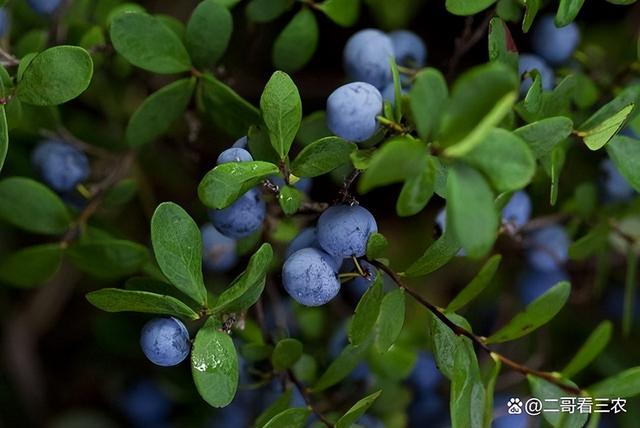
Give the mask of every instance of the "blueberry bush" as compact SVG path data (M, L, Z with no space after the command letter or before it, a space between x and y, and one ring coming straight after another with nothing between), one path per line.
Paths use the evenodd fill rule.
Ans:
M123 0L11 0L0 7L0 300L4 363L0 369L0 426L265 427L636 427L640 416L639 281L640 231L640 4L632 0L445 0L218 0L128 3ZM548 407L536 412L528 406L536 401Z

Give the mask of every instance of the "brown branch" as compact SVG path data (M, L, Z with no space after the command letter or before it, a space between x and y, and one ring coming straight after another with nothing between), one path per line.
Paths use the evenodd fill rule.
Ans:
M368 261L385 272L395 283L399 288L403 290L428 310L446 326L458 336L464 336L468 338L481 349L487 353L493 358L499 360L506 366L525 375L532 375L543 379L557 386L567 392L577 395L582 395L582 390L565 383L553 373L536 370L516 362L492 350L487 346L482 338L456 324L447 317L443 311L425 299L419 294L404 284L397 273L384 264L374 260Z
M496 12L492 9L486 13L485 17L478 27L472 32L473 21L473 17L468 17L465 22L465 26L461 35L454 41L454 51L450 59L448 65L447 78L450 82L457 70L459 64L463 56L482 39L489 26L490 21Z
M333 428L335 425L322 414L314 405L312 401L310 396L309 391L305 385L296 377L292 370L287 370L286 374L289 379L296 387L300 392L306 404L319 419L323 423L329 428Z

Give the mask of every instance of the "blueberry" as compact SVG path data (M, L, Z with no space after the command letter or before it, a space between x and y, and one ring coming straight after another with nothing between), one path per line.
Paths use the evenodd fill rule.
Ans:
M565 263L568 259L569 238L563 228L557 225L551 225L534 231L526 238L525 243L527 247L527 259L531 267L544 271L553 271Z
M502 213L502 221L513 226L518 229L525 225L530 219L532 207L531 201L527 193L523 191L517 191L512 196L508 203L504 206Z
M173 366L178 364L184 360L188 355L190 350L190 343L188 331L182 322L174 317L169 318L155 318L146 323L142 329L140 343L145 356L153 363L160 366Z
M377 225L375 219L371 213L363 207L356 205L352 206L346 205L337 205L329 208L321 214L318 220L317 227L317 233L318 241L323 249L330 254L336 256L344 258L352 256L360 257L365 255L367 243L371 234L377 232Z
M312 178L301 178L292 186L303 193L307 193L311 190L312 184ZM275 175L270 178L271 182L281 188L285 186L286 184L283 178L279 175Z
M601 184L605 199L611 202L622 202L627 201L635 196L635 191L620 173L613 162L609 159L605 159L600 163L600 168L604 173L604 178Z
M395 103L395 87L393 83L394 82L391 82L384 88L381 94L382 94L383 99L393 104ZM408 92L406 88L405 87L401 87L401 95L406 95Z
M144 427L164 425L171 411L172 403L164 392L151 380L146 379L137 382L125 392L122 398L121 403L122 410L133 426L138 427Z
M236 148L232 147L223 151L216 160L218 165L226 163L237 162L244 162L253 161L253 158L250 153L246 150L242 148Z
M405 30L399 30L388 33L388 35L392 42L396 63L399 65L412 68L420 68L424 66L426 59L427 52L426 47L422 39L413 32Z
M89 174L89 161L85 154L74 147L61 141L49 140L39 143L32 153L32 163L37 170L44 181L55 190L59 192L66 192L72 190L80 183L88 178Z
M436 363L431 353L424 351L420 351L416 362L409 379L410 383L414 386L417 392L424 394L434 391L440 383L442 379L442 375L437 368Z
M372 137L379 128L377 117L382 112L383 106L382 94L373 86L363 82L353 82L337 88L327 99L326 119L328 128L336 135L346 140L357 142L365 141Z
M517 281L518 293L522 302L527 305L543 294L559 282L569 280L569 276L564 270L556 269L544 271L529 268L520 275Z
M261 198L259 190L253 188L238 198L233 204L226 208L210 210L209 214L211 221L218 231L226 236L237 239L248 236L259 229L261 227L266 214L266 208L265 203Z
M9 18L7 10L5 7L0 7L0 38L5 36L9 31Z
M206 269L213 272L224 272L234 267L238 259L236 248L237 244L235 240L222 234L211 224L206 224L201 227L201 231L203 247L203 264Z
M319 306L325 304L334 298L340 290L340 284L331 256L320 250L313 248L304 248L292 254L284 263L282 273L284 287L291 297L299 303L306 306Z
M41 15L52 15L61 4L61 0L27 0L27 2L32 9L37 13Z
M553 88L555 77L554 71L550 68L544 60L536 55L528 54L521 54L519 57L519 74L522 75L535 69L540 73L542 88L545 90L549 90ZM526 94L533 82L531 77L527 76L522 82L520 86L520 92L521 96L527 95Z
M369 83L377 88L381 88L392 79L390 64L390 58L394 57L393 45L390 37L378 30L374 29L366 29L359 31L349 38L344 48L343 59L346 72L352 81L360 81Z
M317 229L314 227L308 227L299 232L299 233L290 243L285 252L285 259L288 259L292 254L301 249L312 247L324 251L317 240ZM331 256L332 265L336 271L338 271L342 263L343 258Z
M557 65L562 63L569 59L576 49L580 41L580 31L575 23L571 23L566 26L558 28L555 24L553 15L546 15L538 19L532 30L532 37L531 42L533 51L551 64Z
M243 136L235 141L232 146L232 148L239 148L247 150L249 150L248 145L248 138L247 136Z

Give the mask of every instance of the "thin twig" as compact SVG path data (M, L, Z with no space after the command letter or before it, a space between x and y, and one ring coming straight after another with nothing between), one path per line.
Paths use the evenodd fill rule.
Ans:
M416 292L404 284L396 272L384 264L374 260L370 260L368 261L383 271L394 281L399 288L403 290L428 310L446 326L458 336L464 336L468 338L481 349L489 354L493 358L501 361L506 366L525 375L532 375L543 379L553 384L570 393L577 395L582 395L582 390L565 383L557 376L553 373L536 370L516 362L492 350L487 346L482 338L467 330L459 326L449 319L442 310L429 302Z
M304 384L296 377L292 370L287 370L286 373L289 379L296 387L300 392L304 400L307 405L320 420L323 423L329 428L333 428L335 425L324 416L314 405L311 398L308 390Z
M465 27L462 34L455 40L455 46L454 51L449 61L448 66L447 78L450 81L456 73L460 61L465 54L482 39L489 25L490 21L494 15L495 11L492 9L487 12L484 19L478 27L472 32L473 21L473 17L468 17L465 22Z

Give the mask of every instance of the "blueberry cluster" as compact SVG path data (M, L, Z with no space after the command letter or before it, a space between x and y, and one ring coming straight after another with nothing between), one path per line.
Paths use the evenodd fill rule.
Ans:
M555 75L552 67L556 67L565 63L570 59L580 42L580 32L575 22L563 27L556 27L553 15L546 15L537 19L532 31L531 46L533 54L520 54L519 59L519 73L522 75L536 69L540 74L543 90L552 90L555 79ZM527 76L521 84L520 89L521 95L525 95L532 83L531 77Z
M394 58L398 65L413 68L419 68L425 65L427 52L424 42L415 34L409 31L401 30L387 34L375 29L364 29L354 34L347 42L344 49L343 60L346 73L352 82L338 88L327 98L327 125L334 134L348 141L363 142L372 137L378 129L377 116L382 112L384 99L394 103L394 87L389 59ZM409 82L403 80L403 92L408 89Z
M337 295L340 289L339 272L345 258L365 256L368 238L377 231L377 224L372 214L362 206L341 204L329 208L321 214L315 228L304 229L291 243L286 254L286 260L282 269L283 284L289 295L299 303L306 306L319 306L327 303ZM365 268L363 281L371 281L375 276L375 268L369 264L361 263Z
M60 193L65 193L73 191L76 187L88 178L90 173L90 165L86 154L75 147L63 141L57 140L46 140L39 143L34 150L31 158L33 166L37 171L44 182L48 184L51 188Z

